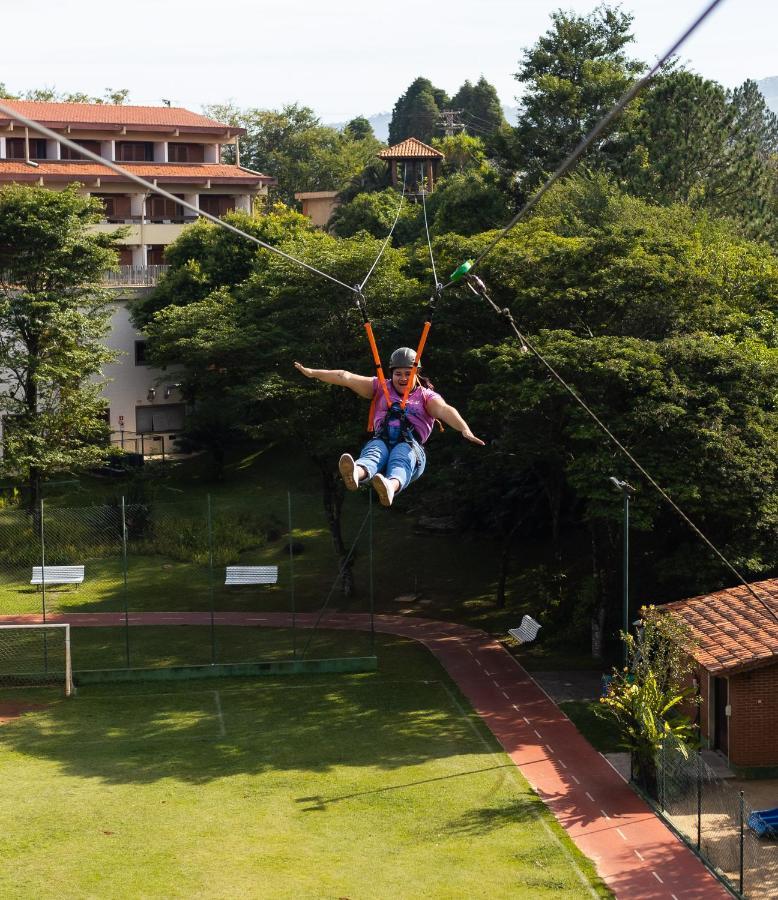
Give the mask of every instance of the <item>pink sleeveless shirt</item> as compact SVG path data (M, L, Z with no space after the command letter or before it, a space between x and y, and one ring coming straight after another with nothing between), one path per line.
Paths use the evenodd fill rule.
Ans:
M434 398L442 399L441 395L430 389L417 384L416 388L409 395L405 409L408 420L413 427L422 445L428 440L434 426L435 418L427 412L427 403ZM373 393L375 400L373 426L375 430L379 428L387 413L387 402L377 377L373 377ZM386 381L391 402L402 402L402 394L398 394L391 382Z

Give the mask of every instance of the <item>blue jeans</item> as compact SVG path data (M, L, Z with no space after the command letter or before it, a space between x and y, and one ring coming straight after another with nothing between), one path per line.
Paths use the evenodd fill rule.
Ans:
M380 472L387 478L394 478L399 482L401 490L422 475L426 465L426 455L421 445L415 441L411 442L399 441L391 450L383 440L377 439L372 439L363 446L356 464L363 467L368 473L368 480Z

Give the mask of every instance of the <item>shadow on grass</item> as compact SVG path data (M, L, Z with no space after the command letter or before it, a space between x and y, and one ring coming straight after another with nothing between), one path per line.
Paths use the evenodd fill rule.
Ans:
M408 641L381 640L380 656L388 664L382 673L356 676L322 676L267 680L172 683L164 686L144 684L98 685L81 688L77 697L25 715L0 728L0 748L23 756L56 762L60 772L81 778L94 778L109 784L133 783L142 784L168 779L197 784L235 775L285 771L327 772L338 766L392 770L437 759L484 755L483 741L453 702L442 669L426 651ZM499 750L492 738L490 750Z

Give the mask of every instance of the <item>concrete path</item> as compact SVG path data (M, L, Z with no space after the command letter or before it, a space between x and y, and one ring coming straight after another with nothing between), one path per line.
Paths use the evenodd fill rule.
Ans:
M582 852L595 862L598 872L619 899L630 900L721 900L732 896L654 814L604 758L580 734L572 723L501 644L484 632L456 624L404 616L376 615L375 631L416 639L433 653ZM284 613L234 613L217 613L215 624L276 627L289 626L291 617ZM130 625L210 624L209 613L134 613L129 615ZM51 615L47 621L69 621L74 627L124 625L124 615L109 613ZM369 616L362 614L331 613L319 625L328 629L369 630ZM4 624L40 622L39 616L2 616ZM300 613L296 618L298 627L313 627L316 616Z

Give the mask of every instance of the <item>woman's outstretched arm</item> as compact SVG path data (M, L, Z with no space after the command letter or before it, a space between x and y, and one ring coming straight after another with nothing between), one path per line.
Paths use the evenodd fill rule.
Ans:
M474 435L465 421L456 409L448 404L440 398L433 398L427 402L427 409L428 413L461 433L464 438L473 443L479 445L484 446L484 441Z
M371 399L373 395L373 381L371 377L358 375L341 369L334 370L314 369L303 366L300 362L294 362L295 367L308 378L348 388L363 398Z

